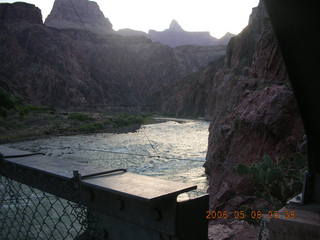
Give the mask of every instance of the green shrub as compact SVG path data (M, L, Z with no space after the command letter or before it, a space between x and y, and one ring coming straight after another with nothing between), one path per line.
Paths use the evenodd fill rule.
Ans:
M29 112L44 113L54 113L57 111L53 108L52 107L40 106L28 105L30 104L26 105L29 111Z
M104 125L112 125L112 120L110 119L105 119L103 122Z
M104 124L100 123L90 123L88 124L87 124L80 126L78 130L82 132L93 132L101 130L105 129L104 128Z
M5 107L0 107L0 115L2 118L6 118L8 114L8 113L7 109L3 108Z
M141 115L134 115L123 114L116 116L112 117L111 122L112 120L112 125L115 127L122 127L129 126L135 124L143 124L145 119L145 117Z
M1 89L0 90L0 107L10 110L10 109L14 109L16 105L16 98L5 91Z
M29 114L30 113L30 109L29 105L18 105L16 108L17 112L19 113L20 117L23 117Z
M16 98L5 91L1 89L0 90L0 116L3 117L7 117L8 111L14 109L16 109L17 101L17 99Z
M72 113L68 115L68 119L72 120L83 121L91 121L94 119L86 114L82 113Z
M256 163L249 165L240 164L235 167L235 171L240 175L247 176L252 179L255 185L255 192L257 197L263 198L273 204L274 206L281 207L292 197L297 194L302 190L303 174L306 169L306 156L297 153L294 157L288 158L276 159L274 162L268 154L264 156L261 162Z
M55 112L55 109L47 107L34 106L29 104L25 104L21 98L17 97L14 96L1 89L0 90L0 116L3 117L7 117L8 113L10 110L14 110L16 112L21 116L19 117L23 117L27 115L31 112L44 113L51 112Z

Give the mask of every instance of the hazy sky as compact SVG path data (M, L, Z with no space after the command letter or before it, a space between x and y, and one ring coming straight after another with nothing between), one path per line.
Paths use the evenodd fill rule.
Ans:
M258 5L259 0L96 0L105 15L112 23L115 30L123 28L129 28L137 30L147 31L150 29L159 30L163 30L167 28L172 19L176 19L185 30L190 31L210 31L212 36L220 37L227 32L238 33L247 25L249 16L253 7ZM41 8L44 19L48 15L52 7L54 0L25 0L25 2L30 2ZM0 2L17 2L13 0L0 0Z

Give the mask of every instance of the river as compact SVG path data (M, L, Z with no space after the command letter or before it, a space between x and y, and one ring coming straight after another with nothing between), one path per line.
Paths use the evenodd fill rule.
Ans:
M104 133L85 135L53 137L46 139L27 141L6 145L23 150L42 152L49 156L56 158L62 158L68 161L74 161L97 166L108 169L123 168L127 168L131 172L180 182L196 184L199 188L195 191L179 196L180 200L206 193L207 187L207 179L203 167L207 150L208 140L208 131L209 123L204 121L196 120L170 119L167 121L155 124L143 125L138 131L131 133L118 134Z

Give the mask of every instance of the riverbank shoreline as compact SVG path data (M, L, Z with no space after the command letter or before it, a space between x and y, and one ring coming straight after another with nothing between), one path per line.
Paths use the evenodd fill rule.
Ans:
M76 112L35 112L22 117L15 114L5 118L0 118L0 144L14 143L22 141L50 138L60 136L68 136L92 134L103 133L113 133L118 134L123 133L134 132L141 128L142 124L148 124L156 122L150 115L140 115L136 114L132 115L127 114L113 115L107 115L102 113Z
M104 130L89 132L69 132L54 134L33 135L29 136L12 136L12 135L8 138L2 137L1 135L0 140L0 145L5 144L16 143L20 142L36 140L43 139L48 139L56 137L69 136L88 135L104 133L122 134L123 133L135 132L140 129L142 125L138 124L137 124L132 125L127 127L117 128L104 129Z
M25 116L20 116L14 113L5 118L0 118L0 144L16 143L23 141L30 141L40 139L45 139L54 137L65 136L88 135L102 133L112 133L117 134L135 132L140 129L142 125L157 124L169 121L173 121L180 124L187 123L191 121L205 121L202 119L180 118L167 116L140 114L122 114L112 115L99 112L69 112L63 111L57 112L50 109L40 108L36 111L32 112Z

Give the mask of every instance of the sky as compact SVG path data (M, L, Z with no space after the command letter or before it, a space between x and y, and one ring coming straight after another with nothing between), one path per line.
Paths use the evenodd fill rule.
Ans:
M177 20L184 30L189 31L209 31L213 37L221 37L227 32L238 34L243 28L247 26L252 9L258 5L259 0L96 0L104 14L111 22L115 30L123 28L129 28L146 32L150 29L161 31L168 28L169 24L173 19ZM34 4L42 10L42 14L44 18L50 13L54 0L19 0ZM17 2L13 0L0 0L0 3L7 2Z

